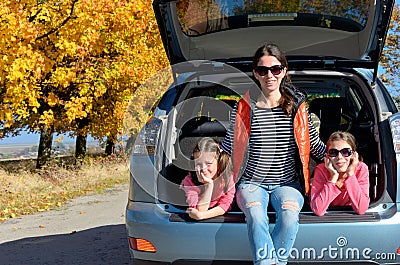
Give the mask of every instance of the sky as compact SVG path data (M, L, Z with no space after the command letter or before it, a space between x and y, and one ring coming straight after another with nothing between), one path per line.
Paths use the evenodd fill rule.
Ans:
M31 134L33 133L22 132L19 136L0 139L0 145L19 144L27 144L38 145L39 143L39 136L41 136L37 133ZM60 143L69 143L74 141L74 138L71 138L64 134L65 135L54 135L53 137L53 141L59 139L61 139ZM88 141L90 141L95 140L91 137L88 137Z
M15 137L11 137L2 139L0 139L0 145L17 144L39 144L38 140L39 136L38 134L29 134L25 132L24 132L19 136Z

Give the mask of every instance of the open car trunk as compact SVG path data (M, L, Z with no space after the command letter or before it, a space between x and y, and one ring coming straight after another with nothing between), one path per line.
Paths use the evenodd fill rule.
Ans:
M251 85L251 78L233 75L220 80L209 81L205 78L194 78L195 82L186 83L175 105L168 118L170 127L166 130L175 132L176 137L165 139L166 143L170 148L165 149L164 167L158 180L157 187L159 200L168 205L169 211L177 213L170 217L176 221L186 221L189 217L183 212L186 208L185 195L180 186L182 180L192 169L190 163L190 156L196 142L202 137L211 137L221 142L224 138L232 109L241 96ZM368 87L363 79L355 72L308 71L310 72L290 72L293 84L307 93L307 105L310 113L316 116L320 123L315 125L320 134L321 140L325 142L331 133L338 130L347 131L353 134L357 140L357 150L370 169L370 191L371 205L386 200L385 191L385 175L378 137L378 117L374 100L369 96ZM323 222L330 218L336 222L379 220L379 214L369 213L362 215L356 215L350 207L330 208L323 219L313 215L308 204L309 200L306 198L301 217L302 222ZM204 221L207 222L244 222L244 217L239 208L234 204L229 214ZM311 173L317 162L312 160L310 164ZM271 220L274 221L274 212L271 207Z

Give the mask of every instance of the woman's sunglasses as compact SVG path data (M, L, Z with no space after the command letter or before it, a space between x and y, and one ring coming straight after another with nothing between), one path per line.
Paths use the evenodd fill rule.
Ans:
M334 148L327 150L327 155L330 157L337 157L340 152L343 157L348 157L352 155L353 154L353 150L350 148L344 148L340 150L338 150Z
M270 67L262 66L256 66L254 70L254 71L261 76L264 76L268 74L268 71L272 71L270 72L275 76L281 74L281 73L284 68L284 66L280 65L275 65Z

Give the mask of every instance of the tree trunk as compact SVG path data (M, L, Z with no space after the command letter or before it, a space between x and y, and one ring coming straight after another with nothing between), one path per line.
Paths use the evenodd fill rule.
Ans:
M87 146L87 134L86 130L84 130L87 125L88 125L89 121L86 117L82 119L77 119L77 121L78 127L76 131L78 135L76 138L75 156L76 160L82 160L86 155L87 149L86 144Z
M107 138L105 150L105 154L109 156L113 154L114 154L114 149L116 141L114 137L112 137L108 136Z
M36 167L37 169L41 169L47 163L51 156L52 147L53 135L53 129L48 127L46 127L41 129L41 131L39 143L38 154Z
M79 160L85 158L87 149L86 150L87 139L87 135L78 135L76 138L75 156L75 158Z

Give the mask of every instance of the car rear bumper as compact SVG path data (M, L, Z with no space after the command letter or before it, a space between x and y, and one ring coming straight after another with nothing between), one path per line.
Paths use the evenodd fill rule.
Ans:
M129 249L136 264L226 264L252 264L246 226L243 217L233 220L225 217L218 222L211 220L204 222L196 222L185 220L182 215L169 213L166 206L151 203L129 202L126 213L126 225L128 237L143 238L152 243L157 250L153 253ZM347 213L338 213L321 217L305 214L300 215L300 226L293 249L295 250L289 264L321 264L328 261L330 265L339 264L400 264L400 244L398 240L400 236L400 215L395 206L387 216L375 213L368 213L363 216ZM270 224L272 232L274 224ZM375 233L370 231L380 231Z
M136 265L252 265L253 263L249 261L228 261L202 260L178 260L171 263L161 262L150 261L137 259L133 259L133 264Z
M232 261L210 260L178 260L171 263L159 261L153 261L137 259L133 259L133 264L136 265L253 265L253 262L249 261ZM339 261L335 262L329 261L289 261L287 265L321 265L325 264L334 265L347 265L351 264L360 265L383 264L391 265L400 264L391 262L387 263L380 263L372 261L352 261Z

